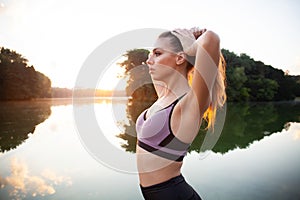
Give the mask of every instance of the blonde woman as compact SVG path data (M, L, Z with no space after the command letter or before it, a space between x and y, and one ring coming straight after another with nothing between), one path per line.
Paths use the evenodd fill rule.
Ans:
M157 101L149 108L142 112L138 118L136 124L136 128L138 137L137 148L137 163L140 185L143 196L146 200L177 200L201 199L197 193L185 180L181 173L181 169L184 157L188 150L190 145L198 133L202 119L208 120L208 126L213 126L215 117L216 109L223 106L226 100L225 87L225 64L220 51L220 40L217 34L212 31L208 31L205 29L193 28L191 29L178 29L162 33L157 39L153 49L147 61L149 68L149 72L153 81L158 97ZM192 76L192 81L188 81L190 73Z

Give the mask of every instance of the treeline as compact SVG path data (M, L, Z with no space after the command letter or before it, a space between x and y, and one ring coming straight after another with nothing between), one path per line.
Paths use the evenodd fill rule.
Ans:
M224 49L221 50L226 61L227 69L226 67L227 85L227 93L229 101L273 101L292 100L300 96L300 76L293 76L289 75L281 70L276 69L269 65L265 65L262 61L256 61L245 54L240 54L239 56L234 53Z
M35 70L33 66L28 66L28 60L18 53L12 50L0 46L0 100L27 100L39 98L71 98L73 95L73 90L66 88L56 88L58 87L51 88L51 81L48 77L41 73ZM96 90L92 89L83 89L81 90L76 90L77 97L95 97L126 96L125 92L123 91Z
M282 70L276 69L269 65L265 65L262 61L256 61L245 54L236 55L236 54L225 49L221 49L226 62L226 82L227 86L226 89L228 101L244 102L247 101L278 101L293 100L297 97L300 97L300 76L292 76L285 74ZM149 51L144 49L135 49L127 51L124 55L127 59L118 65L125 69L124 75L130 77L127 83L126 91L128 96L132 96L133 99L142 101L149 100L154 100L157 98L152 83L151 83L147 65L145 63L148 57Z
M296 97L300 97L300 76L292 76L285 73L282 70L276 69L269 65L265 65L262 61L257 61L245 54L238 55L225 49L221 49L226 61L227 90L228 101L273 101L292 100ZM51 88L51 82L49 78L43 74L35 70L33 66L28 66L28 60L21 55L12 50L1 47L0 52L0 100L25 100L37 98L63 98L72 97L72 90L65 88ZM149 51L144 49L136 49L128 51L124 56L128 58L119 65L126 70L124 76L130 76L126 90L126 94L122 91L114 91L96 90L96 92L92 89L76 90L76 95L84 97L99 96L130 96L137 100L153 100L157 98L148 72L148 68L145 62L148 56Z
M51 82L49 78L43 74L35 70L33 66L28 66L28 60L21 55L12 50L1 47L0 52L0 100L27 100L37 98L44 98L51 97Z
M75 92L75 97L113 97L111 96L118 97L122 97L126 96L126 95L125 91L117 91L105 90L95 89L97 90L91 89L76 89ZM73 90L68 88L61 88L56 87L52 88L52 98L69 98L73 97Z

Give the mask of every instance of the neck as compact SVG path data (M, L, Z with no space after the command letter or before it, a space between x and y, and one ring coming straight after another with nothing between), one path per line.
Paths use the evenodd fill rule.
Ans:
M154 81L154 85L159 99L168 98L177 98L188 92L190 89L190 85L189 87L188 81L186 77L179 73L174 73L174 75L169 77L163 81Z

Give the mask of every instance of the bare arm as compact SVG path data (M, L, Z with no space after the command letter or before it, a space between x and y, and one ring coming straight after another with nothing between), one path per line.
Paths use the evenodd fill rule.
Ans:
M192 84L191 89L187 95L180 101L179 106L175 107L174 113L177 117L172 118L172 123L178 135L181 140L187 142L191 142L194 138L198 132L203 115L209 106L211 102L211 97L212 87L215 81L216 74L218 70L217 65L218 67L220 56L220 40L217 34L211 31L206 31L194 42L193 49L191 50L196 57L194 68L194 72ZM187 132L188 129L190 134L186 134Z
M220 40L217 34L211 31L206 31L206 32L201 34L201 36L192 44L190 49L186 50L190 54L195 55L195 59L193 79L191 88L192 89L183 101L181 106L190 113L189 115L193 114L193 117L201 118L209 106L211 102L212 98L212 91L218 70L218 66L220 57Z
M195 68L193 77L192 88L193 96L194 94L197 98L198 105L200 114L201 117L207 109L212 99L211 98L212 89L214 84L216 75L217 75L218 65L220 57L220 40L217 34L211 31L207 31L197 40L196 59L194 68Z

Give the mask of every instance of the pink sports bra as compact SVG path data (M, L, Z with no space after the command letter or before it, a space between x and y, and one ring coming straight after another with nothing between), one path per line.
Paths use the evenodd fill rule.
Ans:
M176 138L171 129L170 125L170 121L173 110L175 106L178 102L183 96L174 101L173 103L157 112L152 116L147 119L146 118L147 109L141 113L136 122L136 127L138 142L138 146L154 154L170 160L178 161L178 162L182 161L188 150L191 145L183 142Z

